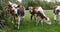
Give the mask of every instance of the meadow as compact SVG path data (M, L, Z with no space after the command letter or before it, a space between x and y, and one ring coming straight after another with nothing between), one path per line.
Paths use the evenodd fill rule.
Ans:
M44 10L44 14L45 13L47 17L49 17L52 23L53 24L49 25L44 22L43 24L43 26L40 22L39 25L36 26L35 23L36 25L34 18L32 19L34 20L30 20L30 15L29 10L26 10L25 13L24 19L22 24L20 25L20 29L18 30L19 29L14 29L12 24L11 22L9 26L6 26L2 29L0 29L0 32L60 32L60 24L58 24L58 21L54 21L53 15L53 11L52 13L53 10Z

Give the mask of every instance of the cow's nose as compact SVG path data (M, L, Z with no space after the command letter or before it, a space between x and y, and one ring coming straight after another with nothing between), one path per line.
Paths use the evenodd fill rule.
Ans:
M48 19L47 24L51 25L52 24L50 19L49 21Z

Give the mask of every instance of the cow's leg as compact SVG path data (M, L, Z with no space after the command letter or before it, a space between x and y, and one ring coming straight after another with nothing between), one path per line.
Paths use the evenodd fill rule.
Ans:
M34 20L36 20L36 17L34 15Z
M21 20L20 16L18 16L18 30L20 25L20 20Z
M55 15L55 20L58 20L59 18L59 16L57 15Z
M60 17L60 13L59 11L59 15Z
M35 13L34 17L36 18L36 24L37 26L39 22L38 17Z
M14 19L14 24L16 28L18 24L18 17L15 16Z
M59 13L59 17L58 15L59 23L60 25L60 11Z
M38 20L36 16L35 15L36 21L36 25L38 25L38 22L37 24Z
M30 17L31 17L31 21L33 16L32 13Z
M56 22L57 19L57 15L54 14L54 19Z
M24 18L24 17L23 15L22 18L22 22Z
M24 16L21 16L20 19L20 24L22 24L24 19Z
M14 21L15 19L12 15L12 20L13 18L12 22L14 25Z
M60 16L58 16L59 23L58 21L59 25L60 23Z
M38 19L36 13L34 16L36 19L36 25L38 25L37 21L38 23Z
M45 19L43 19L42 18L41 23L43 27L43 21L45 21Z
M58 22L60 25L60 15L59 18L59 22Z
M37 16L35 16L36 20L36 25L38 25L40 20L39 21L39 17Z

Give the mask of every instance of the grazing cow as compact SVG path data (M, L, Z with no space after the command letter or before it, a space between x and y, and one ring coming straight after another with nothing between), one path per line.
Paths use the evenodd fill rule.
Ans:
M57 20L59 20L60 21L60 6L57 5L53 7L53 12L55 22ZM60 22L58 23L60 24Z
M25 9L22 5L16 5L18 6L12 5L8 5L7 10L7 11L12 12L14 13L9 13L14 15L12 15L14 18L14 22L16 28L17 26L19 30L20 22L23 20L24 16L23 18L25 11L24 13Z
M31 15L31 17L30 15L31 19L32 21L32 17L35 15L33 14L36 14L33 9L34 9L39 7L29 7L29 11ZM40 6L40 10L42 10L41 12L45 15L44 13L42 8Z
M34 15L36 19L36 24L37 22L36 26L38 24L41 19L41 22L43 22L43 21L47 23L47 24L51 24L51 22L49 18L44 14L42 7L32 7L34 8L30 11L32 12L31 15Z

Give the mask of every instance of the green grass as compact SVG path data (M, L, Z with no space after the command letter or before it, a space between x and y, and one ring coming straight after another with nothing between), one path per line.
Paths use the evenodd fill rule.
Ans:
M44 13L47 14L45 15L49 17L52 23L53 24L49 25L45 23L43 23L43 25L40 24L36 26L35 23L36 25L34 18L33 18L32 22L30 19L30 15L28 10L26 11L25 12L25 16L23 17L25 17L23 21L23 24L21 25L19 30L15 29L13 29L13 26L10 22L11 25L7 27L8 26L4 27L6 28L0 29L0 32L60 32L60 23L59 25L57 21L55 22L53 18L53 15L52 10L44 10Z

